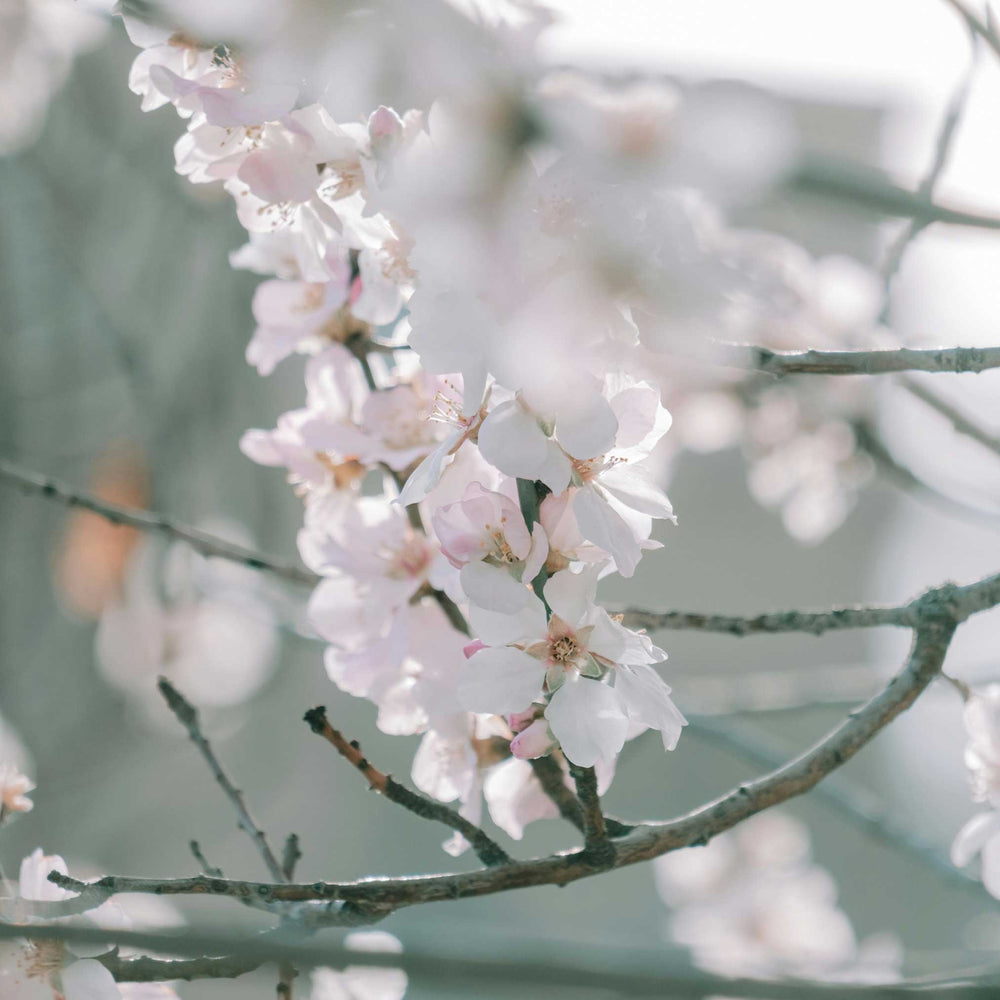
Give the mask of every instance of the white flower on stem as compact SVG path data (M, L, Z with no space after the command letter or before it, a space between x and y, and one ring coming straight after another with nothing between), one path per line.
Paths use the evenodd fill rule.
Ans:
M432 524L445 556L458 569L463 591L472 602L485 609L505 613L514 613L526 607L533 594L525 587L539 574L548 553L548 546L543 527L537 522L530 533L518 504L503 494L486 490L479 482L471 482L461 501L441 507L434 514Z
M447 432L440 422L432 419L442 405L451 405L455 392L448 381L417 371L411 378L396 385L372 392L360 388L353 407L312 405L312 416L302 423L302 434L307 443L316 450L354 458L367 466L383 464L398 472L407 470L436 447ZM317 392L310 397L319 400Z
M598 570L590 568L578 574L566 569L549 578L543 592L552 612L548 619L542 601L532 593L526 606L516 614L502 614L471 607L469 620L485 647L472 654L459 684L459 696L469 711L505 715L523 711L533 702L545 702L544 716L554 737L570 761L583 767L613 760L624 744L631 722L661 730L666 748L674 748L685 720L669 698L669 689L651 666L666 657L645 635L625 628L594 603Z
M670 426L670 414L660 405L659 394L652 386L621 376L608 376L603 384L608 411L611 415L610 436L603 430L590 438L573 423L569 436L561 429L558 415L552 429L520 399L509 400L491 410L478 434L479 447L485 458L506 474L543 481L558 495L571 483L577 488L572 500L574 519L582 537L610 554L622 576L632 576L651 528L650 518L674 519L671 503L640 465ZM581 403L574 416L582 415L589 407Z
M26 775L22 774L14 764L6 762L0 762L0 824L12 814L30 812L34 805L28 795L36 786Z

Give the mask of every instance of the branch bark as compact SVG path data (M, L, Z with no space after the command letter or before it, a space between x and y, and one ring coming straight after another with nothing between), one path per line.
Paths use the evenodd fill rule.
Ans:
M318 707L306 712L305 719L314 733L323 737L350 763L364 776L372 789L421 818L442 823L466 838L482 863L488 866L507 864L511 860L508 854L480 828L446 805L412 790L375 768L362 752L358 741L349 741L329 723L324 707Z

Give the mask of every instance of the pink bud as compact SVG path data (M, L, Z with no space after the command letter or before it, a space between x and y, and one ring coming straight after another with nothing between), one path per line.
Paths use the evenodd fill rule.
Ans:
M353 306L361 295L363 290L362 281L360 275L359 275L354 278L350 288L349 299L349 304Z
M528 727L535 720L535 711L533 707L524 711L511 714L507 719L510 729L515 733L519 733Z
M370 136L375 139L398 135L402 131L403 123L394 110L381 106L369 116L368 127Z
M549 731L547 722L543 719L537 719L512 740L510 746L511 753L516 757L522 759L531 759L543 756L551 750L555 743Z
M481 639L477 639L467 644L463 648L463 653L467 659L471 658L477 652L486 647L485 643Z

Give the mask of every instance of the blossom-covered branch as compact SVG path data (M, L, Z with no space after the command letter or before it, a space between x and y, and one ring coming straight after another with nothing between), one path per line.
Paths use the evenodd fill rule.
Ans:
M991 579L992 589L956 588L931 593L921 599L913 646L903 669L884 689L810 750L760 779L740 785L724 796L672 821L639 823L633 832L615 841L614 868L639 863L680 848L705 842L760 811L804 793L850 759L899 714L907 709L939 673L955 628L971 614L1000 602L1000 580ZM161 894L204 894L229 896L236 899L255 898L264 902L326 900L392 909L431 902L485 895L531 886L568 883L592 875L595 870L586 851L480 869L467 873L393 879L378 878L346 883L273 884L201 877L166 880L108 876L89 885L104 892L153 892ZM88 885L54 872L50 879L65 889L82 892Z
M249 548L229 542L210 533L178 522L164 515L105 501L89 493L75 489L55 479L24 468L0 458L0 478L25 493L41 496L69 506L89 511L112 523L127 526L185 542L203 555L225 559L256 569L263 570L294 583L314 585L319 578L308 570L274 560Z

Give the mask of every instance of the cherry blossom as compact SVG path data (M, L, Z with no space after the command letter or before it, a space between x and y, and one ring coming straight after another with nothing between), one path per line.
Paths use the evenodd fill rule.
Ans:
M0 762L0 823L15 813L30 812L34 805L28 795L36 786L27 776L21 773L13 763L5 762Z

